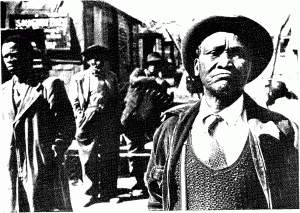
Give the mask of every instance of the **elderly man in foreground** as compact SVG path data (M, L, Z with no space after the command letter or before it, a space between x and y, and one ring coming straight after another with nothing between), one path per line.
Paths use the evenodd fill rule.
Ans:
M298 143L295 131L298 127L282 115L261 107L254 102L244 91L244 86L263 72L272 57L273 49L272 39L268 33L262 26L250 19L242 16L227 17L219 16L212 16L197 23L191 27L184 38L182 45L182 53L184 66L191 76L199 76L203 87L203 96L196 104L170 110L166 113L168 117L156 132L154 138L154 145L147 170L146 179L148 189L150 194L149 203L149 209L180 210L274 209L299 208L299 186Z

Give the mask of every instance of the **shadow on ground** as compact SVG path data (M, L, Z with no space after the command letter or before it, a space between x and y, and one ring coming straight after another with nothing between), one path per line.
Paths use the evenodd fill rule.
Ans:
M96 200L92 200L85 205L84 207L89 207L92 205L102 203L113 203L117 204L129 201L132 201L146 199L149 197L148 194L142 194L144 193L138 190L133 191L129 189L125 188L119 188L118 191L118 195L115 197L108 199L102 199L100 198Z

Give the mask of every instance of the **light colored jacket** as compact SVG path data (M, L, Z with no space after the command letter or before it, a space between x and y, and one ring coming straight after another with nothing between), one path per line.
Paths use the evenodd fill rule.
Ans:
M69 98L71 102L73 108L74 114L76 119L79 118L79 114L86 110L89 103L89 99L90 93L89 95L90 81L90 75L92 75L91 71L89 69L77 73L72 76L69 87ZM116 76L113 72L109 71L110 72L105 72L105 81L112 92L113 96L112 99L117 103L119 103L119 99L118 84ZM120 118L120 111L119 104L117 104L116 104L114 108L113 109Z

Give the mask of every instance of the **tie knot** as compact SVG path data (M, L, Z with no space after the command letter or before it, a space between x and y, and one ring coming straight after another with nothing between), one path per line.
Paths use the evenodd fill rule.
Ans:
M220 115L216 114L211 114L213 115L209 115L205 120L205 126L207 126L208 131L209 135L213 135L216 128L219 123L219 122L223 121L223 119Z

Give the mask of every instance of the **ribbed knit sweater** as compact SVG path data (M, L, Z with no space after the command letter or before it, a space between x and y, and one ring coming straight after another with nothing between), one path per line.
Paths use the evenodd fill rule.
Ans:
M251 155L251 151L249 145L249 139L248 139L242 152L235 163L226 168L218 170L213 170L208 167L195 155L191 141L191 137L189 137L187 145L186 160L186 170L187 204L188 210L220 210L243 209L267 209L267 203L257 177ZM177 191L178 197L180 199L180 160L179 161L175 169L176 174L175 176L178 187ZM174 210L181 210L181 201L178 200L175 204Z

